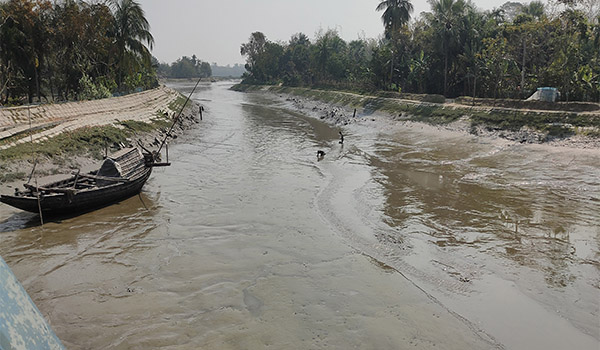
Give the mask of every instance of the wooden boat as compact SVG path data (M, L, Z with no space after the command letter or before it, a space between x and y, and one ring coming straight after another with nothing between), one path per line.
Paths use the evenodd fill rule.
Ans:
M170 163L160 163L156 152L142 151L137 148L133 147L120 150L104 160L99 169L85 174L77 173L67 179L36 187L25 183L25 191L16 190L14 195L0 195L0 201L17 208L34 213L51 214L49 215L79 213L111 204L139 193L150 175L154 166L168 166Z

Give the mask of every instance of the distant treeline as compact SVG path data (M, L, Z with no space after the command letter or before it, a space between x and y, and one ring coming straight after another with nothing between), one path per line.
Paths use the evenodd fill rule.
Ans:
M526 5L511 2L491 11L480 11L470 2L462 0L430 0L431 11L422 13L416 20L410 21L412 6L409 0L383 0L377 7L377 11L383 11L384 35L381 39L359 39L347 42L340 38L336 30L320 31L312 42L304 33L293 35L288 43L270 42L262 32L253 32L248 42L241 45L241 53L246 59L244 82L262 84L282 84L290 86L329 87L362 91L391 90L414 93L441 94L448 97L467 96L494 98L525 98L542 86L556 87L561 91L561 100L600 101L600 28L598 12L584 12L586 0L571 0L549 12L541 2L534 1Z
M149 50L154 43L144 12L138 3L132 0L112 0L88 2L69 0L60 1L40 0L9 0L0 2L0 104L20 104L25 97L29 102L100 98L157 86L156 72L153 67Z
M157 68L158 74L161 78L207 78L212 76L212 72L210 64L197 59L195 54L191 58L184 56L170 64L164 63L160 63Z
M163 63L157 64L159 77L164 78L202 78L215 77L238 78L242 76L246 71L243 65L237 64L233 66L218 66L215 62L211 65L198 59L196 55L192 55L192 57L183 56L171 64Z
M225 66L218 66L215 62L211 65L213 76L217 77L236 78L240 78L246 71L246 70L243 64L235 64L232 66L229 65Z

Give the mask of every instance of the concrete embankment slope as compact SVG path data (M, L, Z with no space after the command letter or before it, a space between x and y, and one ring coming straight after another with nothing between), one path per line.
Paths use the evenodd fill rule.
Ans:
M84 127L108 125L113 124L117 125L119 121L131 120L143 122L149 122L163 112L174 113L168 108L180 95L174 90L163 86L154 89L124 96L91 101L72 102L56 104L49 104L27 107L0 108L0 151L22 143L33 141L38 142L46 140L62 133ZM29 136L31 130L33 137ZM2 144L3 139L7 141Z

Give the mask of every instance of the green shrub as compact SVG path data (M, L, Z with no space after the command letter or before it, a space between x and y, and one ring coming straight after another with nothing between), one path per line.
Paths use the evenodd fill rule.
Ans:
M111 93L108 88L101 84L94 84L93 80L87 75L85 73L79 81L80 90L79 97L80 100L90 100L106 98L111 97Z

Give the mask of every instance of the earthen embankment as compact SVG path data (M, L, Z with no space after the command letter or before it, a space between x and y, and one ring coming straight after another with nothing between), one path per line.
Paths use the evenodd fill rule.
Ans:
M162 86L155 89L129 95L98 100L61 103L24 107L0 108L0 150L8 149L22 143L43 141L59 135L64 132L71 131L84 127L115 125L122 121L130 120L144 122L150 122L160 114L167 112L174 113L169 107L180 95L174 90Z

